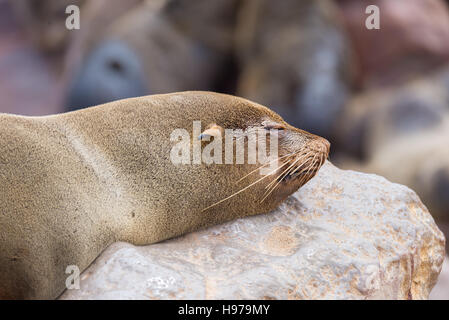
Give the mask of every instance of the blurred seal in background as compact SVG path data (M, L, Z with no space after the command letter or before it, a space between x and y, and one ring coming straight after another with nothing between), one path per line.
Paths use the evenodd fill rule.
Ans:
M67 61L67 97L65 103L68 111L121 98L151 93L162 93L184 90L211 90L236 94L270 106L293 124L331 139L335 125L335 120L345 104L350 84L350 70L349 66L350 50L342 28L337 9L331 1L289 0L279 2L246 0L242 1L228 0L205 1L168 0L139 2L111 20L104 18L111 12L95 9L101 7L97 4L84 6L85 22L88 27L97 20L108 20L90 33L80 34L68 52L74 52Z
M266 107L238 97L208 92L183 92L121 100L103 105L58 115L42 117L30 117L0 114L0 224L0 298L31 299L52 299L62 293L67 276L65 272L68 266L77 266L81 272L111 243L121 241L141 245L154 243L206 227L246 216L269 212L274 209L287 197L314 177L328 156L331 144L325 139L290 126L278 115ZM245 143L245 152L250 158L247 133L256 129L270 135L266 138L271 146L272 130L276 129L278 162L265 174L261 175L258 170L265 165L262 161L254 164L236 162L234 154L231 163L174 163L171 156L174 146L172 134L181 128L189 137L179 142L188 149L188 162L195 150L191 143L206 136L215 140L224 129L239 130L240 134L231 138L232 148L237 144L237 139ZM220 139L220 149L213 149L214 154L220 150L221 161L225 159L227 141ZM203 127L196 134L193 128L194 121L201 121ZM201 153L210 145L199 141Z

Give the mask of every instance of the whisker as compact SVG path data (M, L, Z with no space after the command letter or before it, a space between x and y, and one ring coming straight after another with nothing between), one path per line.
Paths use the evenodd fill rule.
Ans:
M288 171L280 178L275 185L266 191L261 201L259 202L261 203L275 190L282 181L288 174L292 174L293 171L295 171L303 165L300 165L296 168L292 169ZM293 163L288 169L289 169L295 165L299 161L303 159L303 157L296 159ZM311 153L309 152L304 155L307 156Z
M261 181L275 172L280 168L286 164L287 164L287 162L282 165L282 166L277 168L261 178L256 181L252 183L246 187L227 197L213 204L202 210L202 213L210 208L215 206L225 201L246 190L257 183Z
M291 168L301 159L296 159L285 171L278 175L278 177L273 180L271 183L264 188L268 190L266 190L263 196L264 196L264 197L261 202L267 197L265 196L264 195L268 192L268 194L276 188L287 175L291 172ZM273 188L269 187L271 186L275 183L274 187ZM274 182L278 181L277 182L277 183Z
M312 157L312 161L310 161L306 167L302 168L303 169L299 171L298 174L303 174L299 181L299 184L302 186L308 178L310 169L313 168L315 160L315 155L313 159ZM298 169L297 169L291 174L295 174Z
M241 182L241 181L253 173L257 171L263 167L272 163L288 156L290 156L294 154L294 152L289 154L278 158L271 161L267 163L262 165L249 173L240 179L235 183L237 183Z
M298 165L296 168L290 169L291 168L297 163L305 157L307 157L313 152L306 152L308 153L304 154L299 158L295 160L289 168L282 173L274 180L267 186L269 189L265 192L261 201L260 202L262 203L279 185L285 177L289 174L294 174L291 172L296 172L300 167L301 169L302 164ZM272 187L268 187L272 185L275 180L276 181L277 179L277 183ZM303 172L303 171L304 170L300 171Z
M307 157L311 152L306 152L308 153L303 154L294 161L292 165L293 165L298 162L298 161L303 159ZM273 183L275 183L276 180L274 180L264 188L266 188L266 189L270 187ZM278 178L284 174L287 170L286 170L280 174ZM290 165L289 169L291 167Z
M317 154L315 154L312 160L307 168L306 174L301 178L300 183L302 186L304 182L305 183L310 176L309 171L315 166L316 158Z
M299 174L304 172L308 170L310 166L311 163L312 165L315 160L316 154L315 154L313 158L312 159L312 160L307 167L302 169L299 173ZM301 166L299 166L290 174L294 174L298 171L297 170L301 168ZM307 154L309 155L313 153L311 153L311 152Z

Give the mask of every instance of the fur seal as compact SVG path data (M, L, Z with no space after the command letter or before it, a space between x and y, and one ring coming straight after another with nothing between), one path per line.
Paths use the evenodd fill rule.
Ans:
M145 95L189 90L230 91L225 89L229 70L228 63L233 41L233 27L232 23L237 0L196 1L180 0L137 1L100 0L88 3L83 9L84 20L83 32L77 34L68 52L64 77L66 82L65 96L63 103L69 111L120 99ZM116 7L112 12L104 8Z
M86 5L83 9L84 18L82 31L76 35L67 57L65 106L67 111L134 96L189 90L204 90L235 94L270 107L293 125L328 138L333 139L340 129L336 124L336 119L343 110L352 86L351 50L338 15L338 9L332 1L296 0L284 0L282 4L267 0L195 0L170 0L146 1L124 10L115 10L115 18L111 19L111 12L103 7L117 7L127 2L116 0L97 0Z
M245 216L269 212L314 176L328 156L330 145L325 139L288 125L281 117L265 107L239 97L207 92L183 92L132 98L63 114L40 117L27 117L0 113L0 298L32 299L55 298L65 289L66 267L74 264L82 271L111 243L121 241L142 245L157 242L195 230ZM192 122L197 120L202 122L202 136L215 134L224 128L237 129L244 133L256 128L266 132L276 129L280 162L272 174L261 176L257 174L258 164L221 164L176 165L169 159L173 144L170 139L172 131L180 127L192 133ZM263 202L262 198L268 189L270 193Z

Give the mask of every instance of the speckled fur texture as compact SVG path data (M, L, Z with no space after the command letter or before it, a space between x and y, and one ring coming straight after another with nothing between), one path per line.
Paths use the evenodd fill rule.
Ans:
M137 245L150 244L233 219L270 211L303 184L297 178L284 182L265 201L260 202L267 183L257 184L233 198L205 211L203 209L241 189L260 176L236 184L241 177L258 167L250 164L236 165L174 165L170 160L170 151L173 145L169 136L174 129L184 128L192 135L192 121L201 120L202 130L212 123L229 129L260 127L267 119L284 127L279 140L279 155L307 150L326 158L330 147L326 140L290 126L269 109L244 99L226 95L207 92L182 92L127 99L64 114L41 117L29 117L0 114L0 298L29 299L44 299L55 298L65 290L66 270L67 265L77 265L82 272L111 242L124 241Z

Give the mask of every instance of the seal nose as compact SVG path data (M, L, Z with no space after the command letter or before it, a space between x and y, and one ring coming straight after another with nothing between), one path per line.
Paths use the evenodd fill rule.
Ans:
M330 150L330 144L328 140L324 138L318 136L317 135L313 141L312 147L314 151L324 154L325 154L326 158L329 154Z

